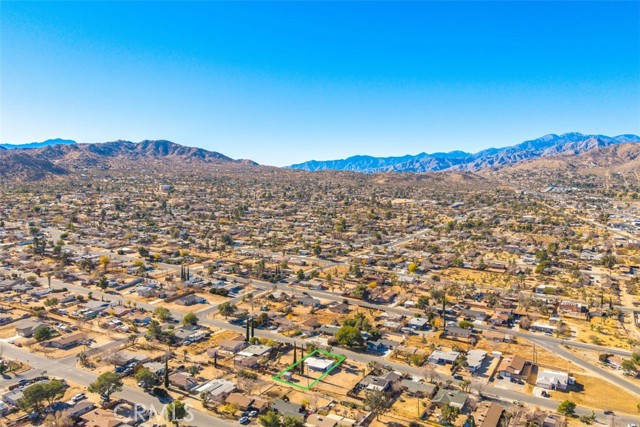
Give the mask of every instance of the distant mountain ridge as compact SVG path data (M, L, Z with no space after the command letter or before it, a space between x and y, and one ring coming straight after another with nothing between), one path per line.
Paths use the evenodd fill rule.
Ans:
M313 160L287 167L293 169L312 171L325 170L343 170L369 173L382 172L412 172L417 173L454 170L475 171L488 168L497 168L518 163L524 161L544 157L564 155L574 155L582 153L598 148L630 142L635 143L640 142L640 136L627 134L613 137L602 135L586 135L576 132L571 132L560 135L550 134L512 146L501 148L490 148L474 154L461 151L454 151L447 153L436 153L430 154L424 153L394 157L355 156L340 160L320 161Z
M49 139L45 141L41 142L36 142L24 144L0 144L0 149L27 149L42 148L47 146L64 145L73 145L78 143L72 140L69 140L58 138L54 139Z
M59 175L66 175L78 170L86 169L139 168L153 165L171 167L205 167L217 164L232 164L254 166L258 164L249 160L235 160L217 152L194 147L188 147L164 140L148 140L137 142L119 140L111 142L86 144L60 144L48 145L41 148L0 150L0 178L14 178L31 181Z

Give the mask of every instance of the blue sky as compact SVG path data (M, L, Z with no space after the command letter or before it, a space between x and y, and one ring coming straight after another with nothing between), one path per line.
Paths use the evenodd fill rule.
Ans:
M360 2L258 2L23 2L1 1L0 6L0 143L24 143L59 137L85 142L160 139L215 150L235 158L250 158L263 164L284 165L305 161L341 158L356 154L387 155L455 150L475 151L492 146L510 145L546 134L572 131L609 134L640 133L640 2L632 2Z

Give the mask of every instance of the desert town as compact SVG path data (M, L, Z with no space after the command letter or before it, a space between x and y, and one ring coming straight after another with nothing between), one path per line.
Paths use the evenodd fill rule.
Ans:
M636 426L640 409L640 331L638 327L640 271L640 202L630 194L604 194L596 190L543 187L538 189L488 188L461 173L456 179L391 178L383 183L361 175L319 174L274 170L272 179L227 173L159 179L157 175L116 175L101 180L90 177L52 183L10 185L0 195L0 413L6 426L45 425L53 419L88 427L184 425L337 426L411 426L554 427L599 424Z

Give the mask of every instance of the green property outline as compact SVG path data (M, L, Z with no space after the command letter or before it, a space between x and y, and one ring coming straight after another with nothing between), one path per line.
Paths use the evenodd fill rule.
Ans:
M295 363L290 365L282 371L275 375L272 379L283 384L295 387L304 391L308 391L315 386L318 382L322 380L328 375L337 367L347 359L346 356L340 355L322 350L316 349ZM330 369L326 371L319 377L307 386L304 386L281 379L282 375L298 366L308 358L313 356L318 353L331 358L335 358L336 362L332 365Z

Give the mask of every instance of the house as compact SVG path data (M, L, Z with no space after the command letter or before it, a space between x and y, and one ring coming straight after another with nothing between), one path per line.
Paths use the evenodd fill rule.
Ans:
M165 363L159 362L146 362L148 363L143 363L142 366L147 369L152 373L157 376L160 376L164 374L165 367Z
M446 326L443 331L442 335L449 338L460 339L470 339L473 334L472 330L459 327L459 326L452 325L450 326Z
M252 345L248 347L236 354L247 357L254 357L261 358L270 356L272 349L271 347L264 345Z
M231 354L235 354L244 349L248 346L243 336L238 336L238 337L231 339L221 341L217 349L211 348L207 350L207 354L211 357L214 357L212 351L219 351L225 353Z
M534 322L531 326L530 330L534 331L543 332L549 334L553 333L557 328L558 327L542 322Z
M478 349L473 349L468 351L466 355L467 359L467 366L464 367L471 372L475 372L480 369L487 355L486 351Z
M385 391L394 383L402 379L401 375L395 372L391 371L387 371L384 375L377 376L370 374L361 380L357 385L361 388L365 388L369 390Z
M149 298L153 297L157 295L157 290L155 287L147 286L141 286L137 288L137 295L145 298Z
M542 370L544 371L538 373L537 381L536 382L536 386L542 388L550 390L557 390L566 391L570 385L574 382L568 373L564 372L547 370Z
M453 364L457 360L461 353L454 351L447 351L435 350L428 356L428 362L435 364L441 364L439 365L449 364Z
M17 334L22 337L31 337L35 331L37 329L44 326L48 326L46 323L31 319L26 319L21 321L16 325L15 329Z
M510 317L508 314L504 313L495 313L489 318L488 323L496 326L500 326L505 327L509 325Z
M191 374L184 372L177 372L169 375L169 383L172 385L185 391L190 391L199 385L198 384L197 380L195 380Z
M398 346L398 344L394 341L386 339L379 339L374 341L368 341L367 346L370 351L374 351L383 353Z
M81 345L87 340L87 337L84 333L78 332L76 333L69 334L46 343L46 346L65 350Z
M461 310L461 314L465 320L476 321L484 321L488 318L488 314L483 311L469 309Z
M81 305L83 308L82 312L85 319L92 319L96 317L110 306L108 302L98 301L91 300Z
M498 374L504 377L508 378L512 377L517 378L526 378L525 374L527 374L530 370L531 365L527 362L525 358L519 355L510 355L503 358L497 370Z
M321 372L326 372L332 368L335 362L333 360L315 357L308 357L304 360L304 364L310 369L314 371Z
M335 336L337 332L340 328L339 326L331 325L322 325L318 330L320 334L328 336Z
M253 401L251 405L251 409L258 411L259 413L263 413L267 411L268 410L270 406L270 402L257 396L253 396Z
M435 385L430 383L426 383L419 381L414 381L407 379L403 379L400 383L400 385L405 392L406 393L411 396L417 396L429 398L433 396L436 391L438 387Z
M311 427L334 427L338 426L338 420L333 417L316 414L311 414L307 419L304 426Z
M413 317L407 322L407 326L415 330L422 330L426 328L429 323L428 324L428 319L423 317Z
M491 402L489 405L484 408L476 410L477 420L479 424L479 427L498 427L502 425L504 418L505 409L499 404L495 402Z
M175 300L175 303L180 305L189 306L206 303L206 300L202 297L199 296L195 294L189 294Z
M328 306L328 310L333 313L340 314L345 314L349 312L350 310L348 305L344 303L340 302L337 302L333 303Z
M314 298L310 296L304 296L297 298L297 302L303 306L306 307L311 307L318 308L322 306L321 301L318 299Z
M91 402L87 400L83 400L74 404L74 405L68 408L63 411L68 417L73 418L78 418L94 409L95 405Z
M400 330L403 326L402 322L397 322L388 320L383 323L383 327L387 330L392 332L396 332Z
M432 399L432 403L438 406L443 406L447 404L458 407L461 411L465 406L468 399L468 394L461 391L454 390L450 390L443 388L438 390L436 394Z
M272 404L272 410L280 414L281 416L286 417L288 416L303 420L305 415L303 406L299 404L282 400L283 399L275 399Z
M513 342L514 340L513 336L499 331L491 330L487 330L483 332L483 337L487 340L495 342Z
M8 404L13 406L17 406L19 401L23 396L23 389L19 388L15 388L2 395L2 401ZM38 384L47 384L50 380L43 380L41 381L37 381L29 385L31 386Z
M227 380L221 379L214 379L200 386L195 389L195 393L199 395L201 393L207 393L211 395L214 399L219 401L224 398L236 389L236 385L232 382Z
M225 403L234 405L237 408L244 411L251 407L251 406L254 401L254 397L244 395L240 393L234 393L229 394L225 399Z
M109 411L101 408L98 408L85 414L80 417L81 422L84 427L116 427L124 425L124 423L122 419L116 415L113 411Z

